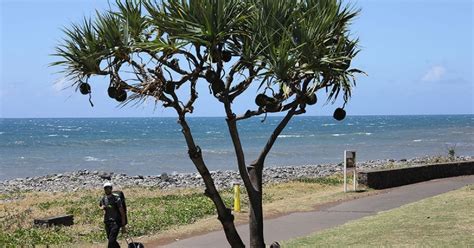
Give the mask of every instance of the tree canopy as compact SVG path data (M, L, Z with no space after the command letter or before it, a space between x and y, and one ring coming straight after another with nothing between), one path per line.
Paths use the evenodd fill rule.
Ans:
M272 89L273 95L269 97L259 96L256 103L262 108L258 113L286 111L290 107L279 103L290 103L293 97L306 95L308 99L316 91L324 87L328 92L328 101L336 99L342 90L344 101L348 101L355 83L354 74L362 72L350 67L351 60L358 54L357 39L351 38L348 27L358 11L335 0L292 0L286 1L258 0L169 0L161 2L127 0L116 2L116 9L96 13L95 18L86 18L80 23L64 28L66 37L56 49L55 55L60 59L52 64L63 66L63 71L72 83L78 87L94 75L110 76L111 96L124 102L124 89L133 93L127 100L137 100L149 96L163 102L166 108L173 101L171 92L190 82L193 90L199 79L205 79L211 83L213 93L219 100L225 93L231 101L252 84L258 84L262 90ZM191 107L196 97L192 92L184 110L192 113ZM233 80L235 74L244 75L245 79L237 82ZM83 86L82 93L88 93L87 86ZM124 72L133 70L132 74Z
M98 13L92 18L86 18L80 23L64 28L65 38L57 47L54 55L60 58L51 65L62 67L65 75L83 94L88 95L93 89L89 83L91 76L108 77L108 95L120 102L141 102L150 97L165 107L175 109L187 144L189 156L204 180L206 187L205 193L214 203L229 243L234 247L244 247L235 227L231 211L222 201L185 117L194 110L194 103L203 92L197 92L197 84L208 84L210 91L225 109L227 123L237 159L237 166L249 198L250 242L251 247L265 247L263 236L262 173L265 159L279 135L293 116L305 113L307 106L317 104L316 91L326 89L328 102L334 102L341 94L345 103L333 113L335 119L342 120L345 116L344 106L350 98L355 82L355 75L363 72L351 66L351 62L358 52L358 39L351 37L349 26L358 13L355 9L336 0L165 0L161 1L141 0L116 0L115 8ZM250 163L246 161L240 140L236 122L255 116L276 112L285 113L256 159ZM232 109L233 101L253 85L260 90L255 97L255 108L238 115Z

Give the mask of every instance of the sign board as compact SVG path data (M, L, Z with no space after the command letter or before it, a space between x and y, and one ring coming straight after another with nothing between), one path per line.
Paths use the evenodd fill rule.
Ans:
M348 168L355 168L356 160L356 152L354 151L345 151L345 167Z
M356 190L356 183L357 179L356 170L356 151L349 151L345 150L344 153L344 192L347 192L347 172L348 170L352 170L353 172L353 188L355 192Z

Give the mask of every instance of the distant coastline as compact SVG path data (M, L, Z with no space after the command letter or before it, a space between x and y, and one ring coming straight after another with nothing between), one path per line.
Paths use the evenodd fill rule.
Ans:
M22 192L29 191L36 192L40 191L51 192L69 192L88 189L101 189L102 185L105 181L112 181L116 188L121 189L129 187L142 187L166 189L185 188L205 188L201 177L197 172L191 173L173 173L171 174L163 173L159 175L128 175L121 173L98 171L79 170L75 171L55 174L33 177L11 179L11 180L0 181L0 194L16 192ZM342 172L342 164L336 164L331 164L306 165L273 167L268 167L264 169L264 183L279 183L302 178L317 178L329 176L338 173ZM394 160L395 159L374 160L366 161L357 163L358 170L388 168L408 167L441 162L464 161L470 161L474 160L474 156L461 156L454 158L435 156L428 156L415 158ZM230 188L234 182L238 182L242 183L238 171L233 170L217 171L210 171L216 185L219 189Z

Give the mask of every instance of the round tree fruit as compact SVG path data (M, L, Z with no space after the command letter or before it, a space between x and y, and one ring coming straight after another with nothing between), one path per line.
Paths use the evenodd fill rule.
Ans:
M346 111L345 110L341 108L337 108L334 112L333 117L335 119L339 121L340 121L344 119L346 115Z
M229 51L224 51L220 54L222 55L222 60L225 62L229 62L231 60L232 56L231 52Z
M107 91L110 98L111 98L115 99L117 95L117 91L118 92L116 88L112 86L110 86Z
M217 78L218 80L218 76L217 73L210 69L206 71L205 75L206 81L210 82L208 83L213 83Z
M118 90L115 98L117 101L122 102L126 100L127 98L127 92L123 89L119 89L121 90Z
M307 95L306 102L309 105L313 105L317 103L317 98L316 94L313 93L312 95L308 96Z
M223 81L224 80L218 79L214 81L211 86L214 96L215 95L222 92L225 88L225 85Z
M87 83L81 83L79 86L79 87L81 94L85 95L91 93L91 88L89 84Z
M256 97L255 102L257 106L262 107L266 105L268 101L268 99L269 97L264 94L258 94Z
M281 110L282 106L282 104L280 102L276 101L270 101L272 102L267 105L266 106L266 110L269 112L277 112Z

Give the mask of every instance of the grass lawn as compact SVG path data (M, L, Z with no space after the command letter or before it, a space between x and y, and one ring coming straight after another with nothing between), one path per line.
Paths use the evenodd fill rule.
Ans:
M58 193L34 192L22 192L0 195L0 247L16 247L24 245L59 245L73 243L75 247L103 247L105 239L102 211L97 206L102 193L102 190L86 190L78 192ZM138 241L175 239L195 233L217 230L222 228L216 217L214 207L211 201L203 195L203 189L162 190L155 188L145 188L128 188L122 189L126 195L129 220L129 234ZM264 209L266 217L298 211L308 211L314 209L315 205L362 196L372 192L342 194L342 178L339 174L328 178L299 180L282 184L266 185L264 191ZM44 228L33 227L32 223L34 218L49 216L61 214L74 214L74 225L70 227ZM248 199L245 198L246 194L242 191L242 213L235 213L236 223L242 223L248 220ZM233 201L233 193L231 189L226 189L221 192L225 202L230 208Z
M474 247L474 184L461 189L423 200L381 213L348 223L339 227L319 232L307 237L291 240L284 243L281 247L325 247L329 246L344 247L386 246L419 247Z

